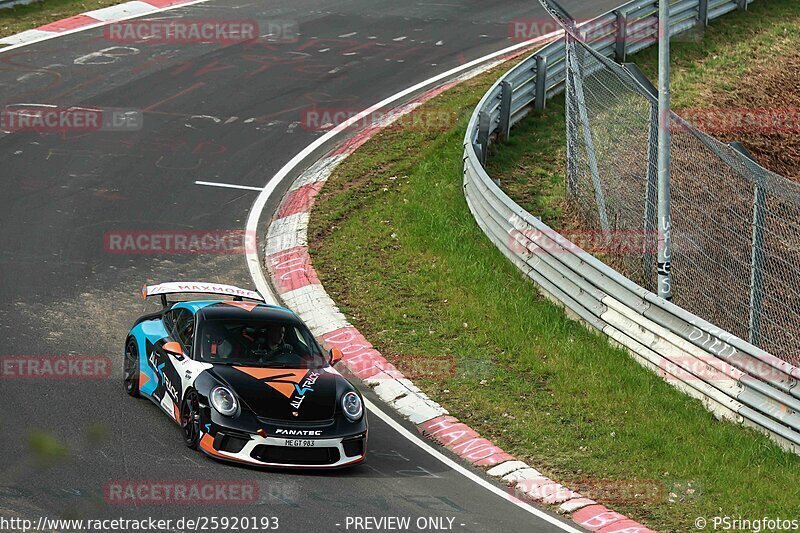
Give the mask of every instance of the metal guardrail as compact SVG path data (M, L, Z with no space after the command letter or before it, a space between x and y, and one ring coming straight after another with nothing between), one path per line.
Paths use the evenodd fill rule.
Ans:
M533 109L543 109L547 98L565 89L565 43L560 38L517 65L490 88L473 113L464 142L464 186L466 199L473 216L490 240L551 299L563 306L567 311L628 349L639 363L656 372L684 392L698 399L718 417L730 419L766 433L782 447L800 454L800 369L729 333L642 288L570 242L511 200L494 182L483 167L489 144L496 138L508 139L510 128ZM627 56L657 41L657 0L635 0L580 26L588 42L606 56L621 61ZM745 9L753 0L682 0L672 3L673 23L669 31L674 35L738 9Z

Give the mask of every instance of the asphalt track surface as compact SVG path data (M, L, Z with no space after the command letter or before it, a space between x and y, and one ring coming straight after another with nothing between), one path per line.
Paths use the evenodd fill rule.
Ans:
M206 516L278 516L282 531L345 531L346 516L453 517L455 531L551 531L555 528L462 476L402 437L375 416L371 417L369 457L365 464L336 472L268 472L217 463L183 446L177 426L150 402L126 397L121 384L121 352L125 334L143 308L137 292L144 281L201 280L252 286L243 255L114 254L103 244L108 231L189 230L242 230L256 191L199 186L196 179L262 188L278 169L322 133L298 125L303 109L313 106L359 111L409 86L464 63L514 44L507 36L510 19L545 17L533 0L415 2L306 0L280 1L215 0L158 14L149 18L297 20L301 35L296 43L112 43L101 27L0 53L2 104L52 104L144 110L144 127L136 132L0 133L0 269L0 356L84 354L110 356L114 365L110 379L0 380L0 517L171 518ZM104 498L104 486L115 480L210 480L256 481L260 487L257 505L110 505ZM620 0L563 2L578 18L594 16L614 7ZM68 451L49 463L35 449L37 431L51 436Z

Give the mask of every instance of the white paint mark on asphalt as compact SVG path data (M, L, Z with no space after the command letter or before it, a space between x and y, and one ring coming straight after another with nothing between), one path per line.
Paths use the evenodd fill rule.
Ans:
M398 42L402 41L408 38L406 37L408 36L402 36L392 39L393 41Z
M323 48L325 49L321 49L317 52L321 53L324 53L330 51L330 48Z
M444 45L444 41L442 40L440 40L435 43L435 46L440 46Z
M24 74L20 76L15 80L18 82L22 82L33 77L49 74L53 74L49 70L59 67L65 66L61 64L51 64L39 69Z
M258 187L242 185L214 182L202 181L198 181L193 182L197 185L218 187L236 189L258 191L263 191L263 187Z
M352 33L348 33L337 36L340 38L346 38L354 36L359 32L350 32Z
M83 65L102 65L115 63L122 57L130 55L136 55L140 53L139 49L134 47L120 46L115 46L102 49L79 57L74 60L74 64Z

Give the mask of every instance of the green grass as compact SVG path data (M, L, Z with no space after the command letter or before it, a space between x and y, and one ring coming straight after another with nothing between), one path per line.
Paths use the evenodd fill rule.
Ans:
M533 285L485 238L467 209L462 188L462 140L470 111L499 74L499 70L460 85L424 105L422 112L458 112L460 119L453 129L443 132L402 129L383 131L341 164L323 190L312 214L309 238L314 264L327 290L350 319L385 356L402 370L414 372L417 357L454 357L457 371L452 375L417 380L422 388L451 412L508 451L569 486L603 486L605 480L631 481L635 486L652 485L661 495L653 500L634 497L620 499L609 493L591 494L596 499L656 529L676 531L692 530L696 516L793 516L797 514L800 459L777 448L768 438L751 430L714 419L705 408L638 365L629 355L566 317L562 311L540 296ZM546 113L522 124L492 159L492 174L503 171L502 182L529 210L553 221L563 217L563 102L557 98ZM758 3L751 7L750 17L766 26L772 21ZM789 8L791 1L773 1L777 15ZM738 34L724 23L721 41ZM733 16L729 24L743 25L742 17Z
M0 37L8 36L52 22L88 11L121 3L126 0L43 0L31 4L14 6L10 8L0 9Z

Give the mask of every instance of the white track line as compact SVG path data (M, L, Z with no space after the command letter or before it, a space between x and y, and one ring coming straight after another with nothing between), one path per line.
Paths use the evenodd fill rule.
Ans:
M581 531L526 503L508 493L492 483L464 467L454 460L423 442L420 438L398 423L369 400L365 398L365 404L368 410L379 418L402 436L440 461L453 470L509 502L545 521L565 531L572 533L581 533Z
M538 38L511 46L496 52L484 56L430 78L386 98L347 120L317 139L296 155L280 169L266 185L256 200L248 216L246 227L246 231L256 235L259 220L262 212L267 202L278 186L285 180L292 170L317 149L365 117L380 109L396 102L424 88L468 70L497 57L545 42L559 35L564 32L555 32ZM277 304L278 300L265 278L259 254L257 247L248 247L246 254L247 264L258 291L266 298ZM248 248L257 248L252 250Z
M201 181L195 181L194 183L197 185L209 186L225 188L237 189L257 191L263 191L263 187L248 186L244 185L232 184L215 182Z

